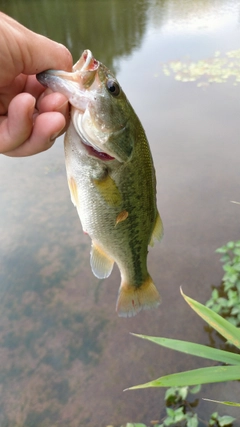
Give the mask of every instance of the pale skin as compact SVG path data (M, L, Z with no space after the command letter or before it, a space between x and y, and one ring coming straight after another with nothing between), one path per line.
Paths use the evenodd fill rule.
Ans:
M64 132L68 124L69 118L69 106L67 98L59 93L53 93L48 89L44 88L36 79L36 74L47 69L59 69L71 71L72 67L72 57L66 47L45 37L31 31L0 11L0 153L14 157L30 156L46 150L52 146L56 138Z

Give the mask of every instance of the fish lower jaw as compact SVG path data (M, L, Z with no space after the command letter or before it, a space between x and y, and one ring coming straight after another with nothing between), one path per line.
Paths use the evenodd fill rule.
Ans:
M94 148L92 147L94 146L87 145L86 147L88 154L94 157L96 157L101 160L107 161L114 160L114 157L111 156L104 152L98 151Z
M81 114L73 108L72 115L73 127L79 138L81 142L81 143L88 155L104 161L115 160L115 157L113 157L109 154L104 151L99 150L99 149L95 144L91 143L89 136L85 133L82 124L83 114Z
M107 153L99 150L88 141L87 142L86 138L81 135L80 137L82 145L83 145L89 156L91 156L97 158L101 160L108 161L116 159Z

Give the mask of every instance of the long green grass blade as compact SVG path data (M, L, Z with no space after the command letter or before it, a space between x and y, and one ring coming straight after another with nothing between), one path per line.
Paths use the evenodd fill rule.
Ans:
M236 380L240 380L240 366L217 366L213 367L201 368L197 369L183 372L167 375L147 383L131 387L126 390L145 388L152 387L176 387L197 385L211 383L223 382Z
M188 297L184 294L182 290L181 291L182 295L186 301L194 311L208 323L224 337L233 344L240 349L240 328L235 327L235 326L220 316L212 310L196 301Z
M223 401L214 400L205 398L203 398L203 400L211 402L218 403L229 406L240 407L240 403L235 402Z
M139 334L133 334L132 335L148 340L164 347L168 348L188 354L228 364L240 365L240 355L226 351L209 347L204 345L189 342L180 340L164 338L160 337L155 337Z

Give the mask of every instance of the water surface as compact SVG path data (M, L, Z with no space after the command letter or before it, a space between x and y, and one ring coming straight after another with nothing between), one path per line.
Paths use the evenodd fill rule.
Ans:
M182 300L179 290L181 285L186 294L204 303L210 297L211 286L220 284L222 271L215 249L230 240L239 240L240 207L230 200L240 200L239 182L240 134L239 109L240 87L230 80L225 83L211 83L203 76L204 86L198 87L196 81L184 83L175 79L175 73L165 76L163 69L172 61L196 61L214 57L216 52L225 55L228 51L239 48L239 2L231 0L194 2L180 0L158 1L122 0L88 1L58 0L52 1L1 1L1 9L32 29L67 45L76 61L83 49L90 48L98 59L114 70L127 95L141 119L149 139L155 164L158 183L158 206L164 223L165 233L162 243L150 250L149 269L161 293L163 302L159 310L141 313L133 319L119 319L114 311L120 279L117 267L108 279L100 282L92 275L89 264L90 240L83 233L75 210L71 203L66 181L62 138L47 152L30 158L16 159L0 157L0 369L0 426L39 427L118 426L129 421L150 423L151 419L161 419L165 416L164 390L149 389L122 393L125 388L172 372L208 365L205 361L159 348L129 335L129 331L190 340L206 344L210 343L201 322ZM222 400L238 400L239 383L203 387L201 396ZM198 410L204 420L213 410L238 416L238 412L201 402Z

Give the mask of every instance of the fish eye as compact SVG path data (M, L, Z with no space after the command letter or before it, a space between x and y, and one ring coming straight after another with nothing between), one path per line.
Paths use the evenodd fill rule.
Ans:
M106 86L109 92L114 96L118 96L120 92L120 87L116 81L112 80L108 79L110 80L107 80Z

